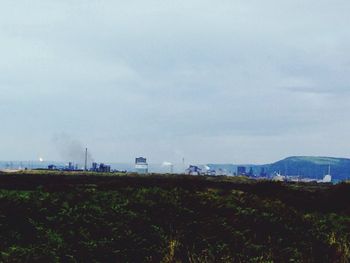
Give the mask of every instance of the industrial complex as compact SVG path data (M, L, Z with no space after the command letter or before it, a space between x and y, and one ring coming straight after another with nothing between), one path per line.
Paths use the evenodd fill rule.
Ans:
M297 171L293 166L288 172L287 165L282 166L262 165L249 165L217 164L195 165L191 164L185 167L184 157L181 164L174 165L172 162L165 161L160 165L153 164L151 168L151 173L174 174L186 174L194 176L244 176L253 179L263 180L267 179L277 181L306 182L321 182L323 183L332 181L331 169L331 165L325 165L330 159L325 159L324 165L315 166L314 169L318 169L318 175L306 175L301 171L300 165ZM36 165L31 162L21 162L16 165L12 162L4 165L0 165L0 170L3 171L38 170L63 171L88 171L98 173L127 172L140 174L144 175L150 173L149 164L144 156L136 157L133 165L129 164L120 165L114 164L107 164L104 162L97 162L88 157L88 149L86 148L84 152L84 160L79 162L75 161L70 161L64 164L55 162L49 163L45 166L42 157ZM299 159L295 157L291 160ZM285 158L287 161L292 159ZM335 167L334 171L338 170Z

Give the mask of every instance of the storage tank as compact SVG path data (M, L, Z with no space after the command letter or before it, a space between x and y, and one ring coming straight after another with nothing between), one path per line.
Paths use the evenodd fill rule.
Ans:
M135 159L135 171L140 174L147 174L148 172L148 168L147 159L143 157L139 157Z

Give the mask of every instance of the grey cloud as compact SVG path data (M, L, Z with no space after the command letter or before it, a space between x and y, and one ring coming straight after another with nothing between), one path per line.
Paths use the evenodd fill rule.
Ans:
M335 88L329 87L316 87L290 86L292 87L287 87L285 88L293 92L305 93L318 94L338 95L342 95L350 93L350 86L348 87L333 87Z
M32 158L32 146L12 148L6 141L7 136L22 146L26 140L42 142L41 151L53 159L60 158L49 143L53 134L62 131L79 138L93 147L97 160L128 161L135 155L144 154L159 162L179 157L176 152L198 162L234 161L239 159L245 162L266 161L288 154L316 153L322 155L347 152L340 133L334 128L329 144L334 145L332 152L318 146L315 138L309 143L300 143L315 137L321 145L324 132L329 126L338 127L342 123L342 131L350 131L344 112L348 112L350 70L348 18L349 3L343 0L329 1L232 1L126 1L44 1L35 0L17 2L5 1L0 12L0 109L3 114L3 122L9 125L2 133L0 140L5 146L0 152L1 159L18 154L23 158ZM26 133L11 133L18 124L27 126ZM191 148L191 142L200 145L196 151ZM236 152L245 152L241 159ZM301 146L296 153L296 142ZM264 150L270 145L271 152ZM203 142L210 142L210 148Z

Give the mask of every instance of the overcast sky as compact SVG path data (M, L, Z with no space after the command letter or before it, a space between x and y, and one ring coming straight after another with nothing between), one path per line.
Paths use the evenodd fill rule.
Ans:
M132 162L135 156L145 156L153 163L166 161L181 162L182 157L193 163L266 163L292 155L313 155L350 157L350 53L350 1L346 0L241 0L176 0L123 1L109 0L37 0L17 1L3 0L0 7L0 160L34 160L40 157L50 160L68 159L60 152L57 138L64 137L88 146L97 161Z

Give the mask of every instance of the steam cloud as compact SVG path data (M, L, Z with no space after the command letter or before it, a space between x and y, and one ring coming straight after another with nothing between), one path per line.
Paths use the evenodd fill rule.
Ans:
M76 163L82 166L85 162L85 148L82 143L78 140L72 138L68 135L64 133L60 134L57 134L53 136L53 141L61 157L64 161L71 161ZM92 156L90 152L88 152L87 161L88 161L88 165L92 163L94 161Z
M162 166L172 166L173 164L169 162L165 161L162 163Z

